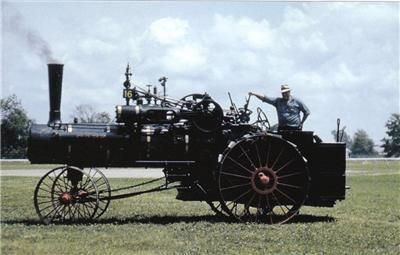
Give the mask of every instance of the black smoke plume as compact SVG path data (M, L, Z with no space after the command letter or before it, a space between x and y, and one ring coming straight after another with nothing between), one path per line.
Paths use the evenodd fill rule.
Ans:
M3 2L2 4L3 14L3 28L5 32L10 33L19 38L31 49L34 54L35 54L47 63L54 63L58 62L54 57L51 48L46 40L37 32L31 29L25 22L19 11L14 8L11 4Z

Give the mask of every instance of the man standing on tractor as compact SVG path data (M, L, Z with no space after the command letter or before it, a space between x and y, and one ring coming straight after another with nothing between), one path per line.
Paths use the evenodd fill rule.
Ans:
M300 100L291 96L290 94L291 90L288 85L284 84L281 87L282 98L273 98L258 94L257 93L249 92L249 96L253 95L262 101L268 103L276 107L278 118L278 125L279 123L278 131L287 130L302 130L303 124L307 118L309 116L310 112L306 105ZM300 112L304 113L303 114L302 119L300 116Z

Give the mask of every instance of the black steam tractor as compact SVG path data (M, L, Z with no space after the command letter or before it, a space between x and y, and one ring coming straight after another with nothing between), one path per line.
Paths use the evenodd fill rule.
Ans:
M207 94L190 94L179 100L168 99L165 93L166 77L159 78L164 94L158 93L156 87L145 89L131 83L129 65L126 70L123 94L126 104L116 106L116 122L111 124L87 123L61 123L60 110L63 64L49 64L50 116L48 124L33 125L30 132L28 154L30 162L36 164L58 164L63 165L50 171L41 178L34 191L34 205L41 220L46 223L85 221L100 217L107 209L111 200L170 189L177 189L177 199L187 201L206 201L218 215L241 221L253 221L274 224L286 222L295 216L302 205L333 207L336 201L345 199L345 143L324 143L310 131L272 131L266 116L258 107L256 121L250 125L249 96L243 108L237 108L233 102L229 110L225 110ZM112 189L107 179L97 167L150 167L163 168L164 177L124 188ZM151 189L142 186L151 184ZM160 185L153 186L158 181Z

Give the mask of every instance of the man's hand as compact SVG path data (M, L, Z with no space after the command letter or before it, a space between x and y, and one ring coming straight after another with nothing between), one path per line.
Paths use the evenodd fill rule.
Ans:
M260 101L263 97L264 96L253 92L249 92L248 95L250 96L254 96L260 99Z

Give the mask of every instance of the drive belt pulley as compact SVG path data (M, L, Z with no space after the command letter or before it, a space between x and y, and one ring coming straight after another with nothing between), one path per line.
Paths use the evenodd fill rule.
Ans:
M196 113L193 122L196 127L201 131L209 133L214 131L220 127L223 119L223 113L222 109L219 104L210 98L206 98L194 105L193 109Z

